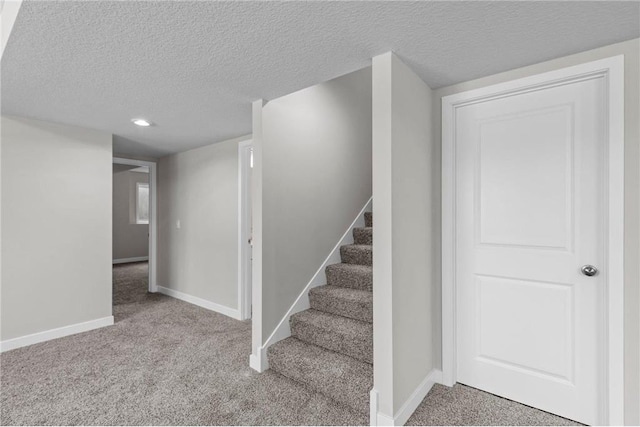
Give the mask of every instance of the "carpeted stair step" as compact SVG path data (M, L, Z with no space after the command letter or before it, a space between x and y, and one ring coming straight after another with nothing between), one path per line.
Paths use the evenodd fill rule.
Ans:
M365 363L345 355L303 342L291 336L270 346L267 351L270 368L283 376L299 382L311 389L324 395L360 413L367 414L369 410L369 393L373 386L373 368L371 364Z
M353 230L354 244L361 245L373 245L373 235L371 227L365 227L363 228L354 228Z
M340 248L341 259L343 263L371 266L372 266L372 245L358 245L354 244L352 245L345 245Z
M358 265L354 264L342 264L333 264L326 267L325 271L328 285L363 290L372 291L373 275L373 271L371 266Z
M365 212L365 226L368 227L373 227L373 217L372 212Z
M311 289L309 293L310 304L313 309L346 317L366 322L372 323L372 305L373 295L371 291L367 290L354 289L328 285L316 287Z
M340 353L368 363L373 363L373 335L372 324L342 316L311 309L294 314L290 319L291 335L302 341Z

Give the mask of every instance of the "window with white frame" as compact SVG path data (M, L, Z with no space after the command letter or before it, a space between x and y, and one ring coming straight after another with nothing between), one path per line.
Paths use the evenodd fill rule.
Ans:
M149 224L149 183L137 183L136 190L136 224Z

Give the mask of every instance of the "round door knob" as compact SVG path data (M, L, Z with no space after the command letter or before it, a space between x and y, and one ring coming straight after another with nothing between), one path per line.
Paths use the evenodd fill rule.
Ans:
M581 272L585 275L590 277L595 275L598 273L598 269L595 267L591 265L585 265L581 268Z

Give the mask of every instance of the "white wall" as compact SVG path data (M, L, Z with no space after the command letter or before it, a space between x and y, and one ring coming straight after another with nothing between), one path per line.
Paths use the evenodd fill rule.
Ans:
M149 173L134 172L130 171L131 166L114 164L113 169L113 260L131 258L148 257L149 241L149 224L135 224L137 183L149 183Z
M367 68L268 102L262 109L262 135L254 139L254 146L261 142L262 147L254 147L254 158L261 163L255 177L262 180L261 206L262 212L262 234L256 238L256 245L261 241L262 257L262 332L263 344L272 332L371 196L371 69Z
M158 285L210 302L232 311L238 309L238 193L239 188L238 169L238 142L251 138L243 137L160 158L158 165ZM180 229L175 225L179 219Z
M625 55L625 222L625 349L625 423L633 425L640 424L640 247L640 165L640 40L636 39L518 69L440 89L434 92L433 106L434 139L441 142L441 98L448 95L491 85L621 54ZM439 303L441 289L438 285L433 306L437 348L434 354L438 357L437 366L441 366L441 307ZM438 193L435 193L434 205L439 211L441 200ZM440 165L436 164L437 176L440 177ZM435 154L440 157L439 145ZM438 177L437 188L441 184Z
M111 228L112 202L112 166L111 135L101 132L21 118L3 116L1 120L2 232L1 340L5 341L27 335L112 316Z
M432 371L434 367L431 306L433 302L439 249L434 243L436 235L440 232L433 207L434 191L434 164L439 163L431 126L432 91L414 72L393 54L389 53L373 58L373 188L375 228L374 255L374 388L378 393L378 413L389 418L397 418L397 414ZM401 413L394 422L405 423Z

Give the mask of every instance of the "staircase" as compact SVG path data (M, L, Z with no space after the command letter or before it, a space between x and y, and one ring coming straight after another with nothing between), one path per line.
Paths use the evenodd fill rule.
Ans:
M372 275L372 213L368 211L365 215L365 227L353 229L354 244L342 246L340 250L342 263L326 266L327 285L313 288L309 293L311 309L291 315L290 322L292 336L274 344L267 351L270 369L334 400L362 414L369 414L369 393L373 386Z

